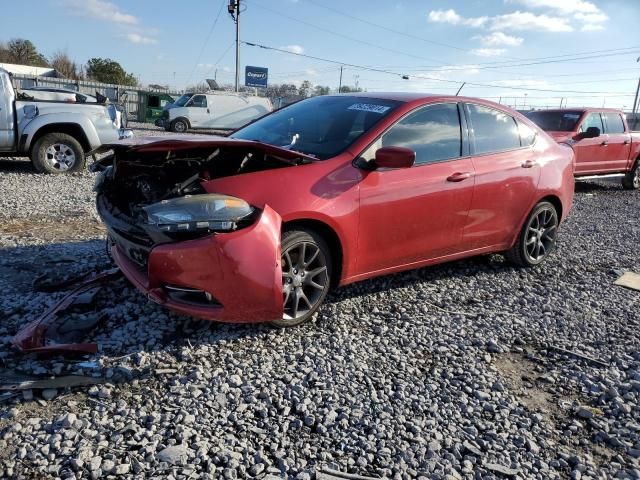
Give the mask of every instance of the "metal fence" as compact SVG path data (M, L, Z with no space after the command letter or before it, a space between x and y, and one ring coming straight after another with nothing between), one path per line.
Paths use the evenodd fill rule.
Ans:
M22 89L26 89L34 86L60 88L75 90L81 93L93 95L97 92L106 97L113 102L122 102L126 110L128 118L131 120L143 121L144 119L146 105L144 105L146 94L151 93L165 93L177 97L182 93L166 90L159 90L143 89L136 87L102 83L89 80L81 80L77 81L63 78L46 77L42 77L18 74L13 74L12 77L15 88Z

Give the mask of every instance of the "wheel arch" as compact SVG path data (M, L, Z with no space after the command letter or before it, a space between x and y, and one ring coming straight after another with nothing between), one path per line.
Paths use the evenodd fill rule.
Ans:
M170 120L170 125L177 121L184 121L189 129L193 128L192 127L190 122L188 118L183 116L179 116L174 119Z
M323 238L330 250L332 263L332 274L331 283L332 287L337 286L341 281L343 269L344 259L342 243L338 234L331 226L324 222L316 219L307 219L295 219L282 223L282 232L289 230L293 230L297 228L302 228L312 230Z
M533 208L541 202L546 201L552 204L556 210L557 215L558 213L558 218L560 221L563 217L563 207L561 199L555 195L548 195L537 201Z
M48 134L53 133L63 133L71 136L79 142L85 153L91 151L91 145L82 126L76 123L56 123L54 124L48 124L41 127L34 133L29 146L29 155L31 155L33 149L39 139Z

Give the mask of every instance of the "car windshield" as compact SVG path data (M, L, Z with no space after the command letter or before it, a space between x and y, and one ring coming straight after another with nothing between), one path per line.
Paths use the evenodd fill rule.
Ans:
M575 130L577 123L583 113L579 111L534 111L526 113L526 116L544 130L549 131L569 132Z
M192 93L190 94L185 94L180 97L174 102L174 106L183 107L187 102L193 95Z
M323 159L331 158L348 148L352 143L395 109L402 102L391 100L367 97L347 96L317 96L288 106L250 124L231 135L232 138L257 141L297 151Z

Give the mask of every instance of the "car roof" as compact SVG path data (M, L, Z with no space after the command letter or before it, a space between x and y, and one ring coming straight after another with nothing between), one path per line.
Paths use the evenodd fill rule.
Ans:
M590 112L602 112L621 113L621 110L618 109L608 108L584 107L580 108L567 108L547 109L543 109L533 110L530 112L583 112L581 113Z
M480 98L459 96L452 94L438 94L419 92L350 92L348 93L334 94L329 96L347 96L398 101L406 103L431 103L439 101L451 101L476 103L489 106L507 111L513 111L510 107Z

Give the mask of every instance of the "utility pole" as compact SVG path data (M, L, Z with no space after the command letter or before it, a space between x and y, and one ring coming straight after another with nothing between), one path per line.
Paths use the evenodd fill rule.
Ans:
M229 0L228 11L235 23L236 27L236 54L235 77L235 92L239 92L240 66L240 0Z
M339 86L338 93L341 93L342 82L343 70L343 66L341 65L340 69L340 73Z
M639 77L637 86L633 105L632 109L632 113L635 114L639 106L638 103L638 99L640 91L640 77ZM640 57L638 57L636 61L636 62L640 62Z

